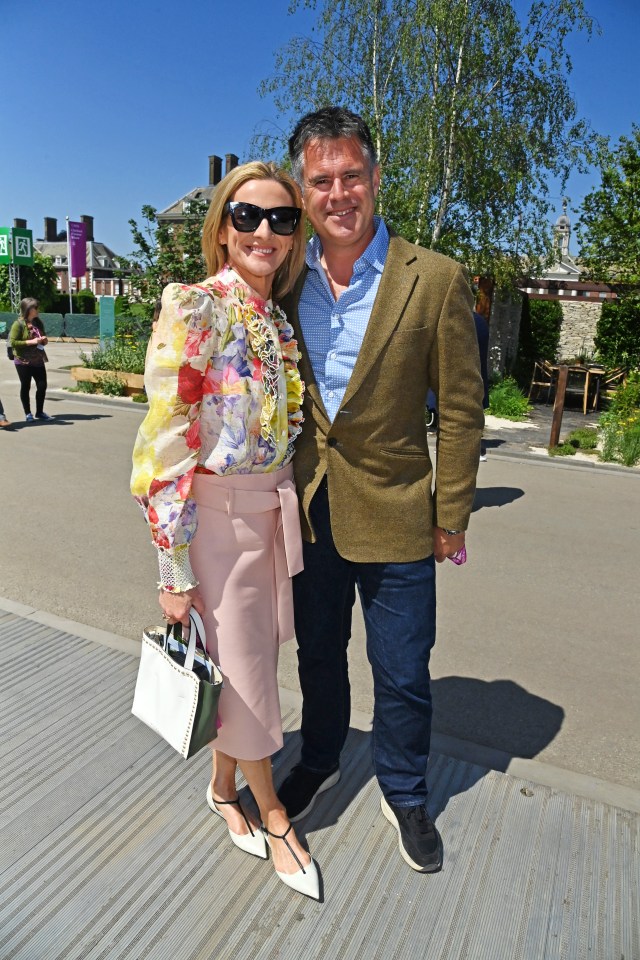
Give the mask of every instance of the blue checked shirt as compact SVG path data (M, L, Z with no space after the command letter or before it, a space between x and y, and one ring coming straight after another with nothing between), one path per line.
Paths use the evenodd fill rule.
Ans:
M381 218L374 217L376 233L370 244L354 265L352 277L348 289L335 301L325 273L320 263L322 248L319 238L315 235L307 245L306 260L309 270L299 302L299 320L314 374L328 415L331 421L335 418L357 359L377 293L388 251L389 237L387 228Z

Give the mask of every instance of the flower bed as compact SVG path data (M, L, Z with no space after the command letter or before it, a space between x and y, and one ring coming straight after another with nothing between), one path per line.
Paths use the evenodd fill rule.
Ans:
M120 381L123 390L108 389L104 391L112 395L123 395L132 396L144 392L144 376L141 374L90 368L83 366L76 366L71 368L70 373L76 383L95 383L99 389L101 385L108 384L116 385L116 381Z

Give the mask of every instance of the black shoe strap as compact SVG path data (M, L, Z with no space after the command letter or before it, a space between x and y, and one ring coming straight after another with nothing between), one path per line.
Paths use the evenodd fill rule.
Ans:
M289 833L292 829L292 824L290 823L284 834L280 835L274 833L270 831L263 824L263 828L268 835L274 838L283 840L292 856L300 868L303 874L306 874L305 868L292 848L289 842L286 838Z

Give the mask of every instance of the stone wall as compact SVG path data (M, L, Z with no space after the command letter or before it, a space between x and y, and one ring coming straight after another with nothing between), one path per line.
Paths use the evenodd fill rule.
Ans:
M511 369L516 357L517 352L522 308L522 299L517 295L514 299L498 300L497 296L493 299L491 311L488 367L490 376L496 374L502 376Z
M602 302L576 302L566 300L561 302L563 317L560 334L557 360L570 360L578 356L591 356L595 349L594 339L596 334L597 324L602 308Z

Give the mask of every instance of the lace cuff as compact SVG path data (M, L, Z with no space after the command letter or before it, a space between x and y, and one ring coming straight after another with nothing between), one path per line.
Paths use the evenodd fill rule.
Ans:
M158 553L160 580L158 585L159 589L175 593L184 592L197 586L199 582L192 571L189 558L189 549L186 545L170 551L159 549Z

